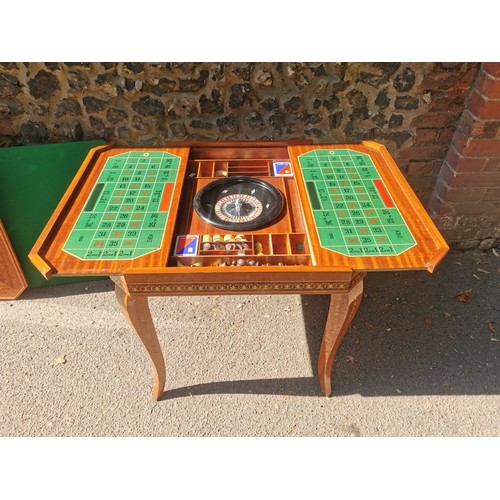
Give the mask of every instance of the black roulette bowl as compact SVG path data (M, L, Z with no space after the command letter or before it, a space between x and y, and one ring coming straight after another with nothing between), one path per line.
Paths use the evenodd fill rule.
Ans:
M273 185L261 179L247 176L233 176L228 178L220 179L211 182L200 189L193 198L193 207L198 215L209 224L222 229L239 231L259 229L269 225L279 217L285 204L283 194Z

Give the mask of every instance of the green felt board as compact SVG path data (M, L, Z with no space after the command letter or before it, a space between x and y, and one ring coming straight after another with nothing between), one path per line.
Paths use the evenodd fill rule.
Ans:
M153 152L131 151L109 157L101 173L80 214L63 248L64 251L83 260L117 260L134 259L155 251L161 248L174 185L176 180L181 158L168 152Z
M87 277L73 278L65 278L57 277L47 281L29 261L28 254L39 236L90 149L106 143L102 140L88 141L41 145L0 148L0 215L24 273L29 287L33 288L100 279Z
M341 254L352 257L397 255L413 247L416 243L407 225L389 193L369 155L348 149L329 150L325 149L317 149L299 156L299 162L303 175L316 226L317 233L322 247Z

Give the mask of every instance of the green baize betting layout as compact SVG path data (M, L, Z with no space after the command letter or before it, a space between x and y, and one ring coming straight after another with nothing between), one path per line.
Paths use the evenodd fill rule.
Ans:
M317 149L299 156L299 162L306 186L308 196L321 246L329 250L351 257L398 255L417 244L396 206L369 155L350 149Z

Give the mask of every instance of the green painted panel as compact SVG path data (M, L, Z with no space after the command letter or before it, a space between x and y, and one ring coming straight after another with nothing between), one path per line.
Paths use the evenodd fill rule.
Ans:
M39 236L90 149L106 143L102 140L0 148L0 215L25 275L29 286L33 288L93 280L102 278L65 278L57 277L47 281L29 261L28 254Z

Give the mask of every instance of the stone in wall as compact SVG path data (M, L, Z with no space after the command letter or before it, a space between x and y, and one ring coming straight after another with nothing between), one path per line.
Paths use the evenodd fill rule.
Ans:
M0 73L0 98L8 98L16 96L19 92L20 88L19 80L13 75L5 73Z
M30 95L36 99L42 99L47 100L53 95L55 91L59 89L59 82L55 74L48 72L44 70L40 70L35 76L28 81L28 86L30 91Z
M133 110L137 112L140 116L163 116L165 113L165 108L163 103L159 100L148 96L144 96L133 102L131 106Z
M175 90L176 84L176 80L171 80L167 77L163 77L153 76L150 80L145 82L142 87L142 91L160 97Z
M56 104L55 118L59 118L63 116L77 116L82 115L82 108L78 100L70 98L65 98Z
M399 92L409 92L413 87L415 83L415 73L412 69L407 67L401 72L396 75L393 80L393 87Z
M59 137L65 140L72 141L78 141L82 140L83 136L83 130L81 124L78 122L73 121L60 124L56 124L54 128L54 133Z
M73 94L83 93L88 90L90 83L89 79L84 73L76 71L69 71L67 75L67 80L70 92Z
M205 94L203 94L199 97L200 111L201 115L220 115L224 113L224 105L221 99L221 91L213 89L209 97Z
M395 128L401 126L404 120L404 115L400 114L391 114L390 119L389 117L388 124L389 128Z
M382 110L386 108L390 105L391 101L391 100L388 95L388 89L386 88L378 93L374 103Z
M208 70L204 69L200 71L200 75L196 78L182 79L179 80L179 88L181 92L197 92L205 86L207 78L208 78L209 74Z
M36 122L29 120L29 121L22 123L20 128L21 138L21 143L24 145L32 144L43 143L47 142L48 136L48 132L44 124L40 122Z
M106 118L108 122L114 125L120 123L124 121L128 118L128 115L126 111L114 108L110 108L112 109L108 109L106 114Z

